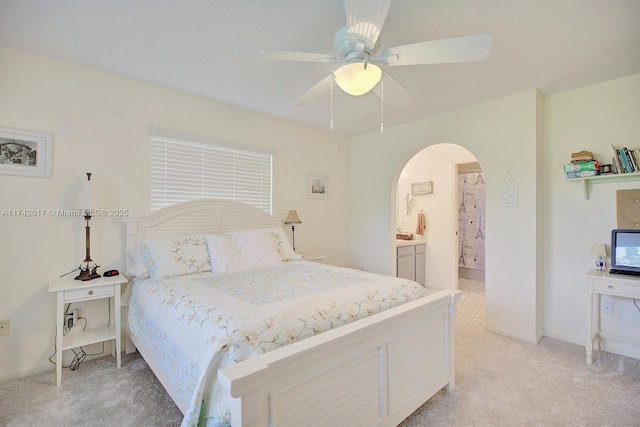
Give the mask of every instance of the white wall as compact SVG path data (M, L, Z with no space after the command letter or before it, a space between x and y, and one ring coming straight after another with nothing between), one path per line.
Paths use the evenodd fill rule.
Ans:
M362 268L385 273L392 271L392 255L384 243L390 239L396 219L395 185L404 163L424 147L443 142L459 144L473 153L482 165L487 186L486 259L487 329L534 342L543 334L582 345L586 339L587 310L584 273L594 266L594 258L588 254L593 242L609 242L611 229L616 227L615 194L616 189L640 188L640 181L633 181L592 185L589 200L584 200L580 184L565 180L562 167L574 150L589 149L602 161L608 162L612 155L611 144L640 147L640 74L547 97L531 91L385 130L384 134L373 133L353 140L351 149L352 225L352 251L354 263ZM639 313L630 299L613 298L613 316L602 315L602 331L622 336L622 340L607 342L612 350L640 358L638 346L623 342L627 338L640 339ZM501 186L508 170L518 184L518 206L513 208L502 207ZM359 160L366 154L378 167L373 170Z
M86 172L93 171L95 183L109 207L130 209L133 213L146 212L149 204L149 150L147 130L149 125L220 139L274 147L274 214L296 208L303 222L295 231L298 251L328 255L331 263L391 274L395 271L393 248L396 219L396 188L402 167L423 148L440 143L457 144L471 151L482 165L487 186L487 326L490 330L535 343L544 329L547 335L582 344L586 333L585 273L595 260L587 253L594 241L608 242L610 229L615 227L615 189L640 187L640 181L593 185L589 202L584 200L578 184L565 181L560 168L572 151L587 147L603 158L609 158L610 143L640 146L640 74L542 99L534 90L385 130L385 134L373 133L349 141L329 132L317 131L275 118L32 55L0 48L0 126L53 133L53 178L47 179L0 175L0 209L69 207ZM11 336L0 337L0 380L54 368L46 359L53 353L55 297L47 292L47 281L76 267L84 257L83 225L69 218L29 218L4 216L0 218L0 319L11 319ZM124 230L117 218L92 223L92 256L105 268L124 268ZM603 318L603 327L635 338L638 314L628 301L615 299L613 319ZM303 192L306 172L328 173L332 184L330 200L306 199ZM501 205L502 184L509 170L519 186L517 207ZM104 306L88 307L93 323L105 321Z
M372 133L353 139L351 145L351 228L352 254L355 265L362 269L384 273L393 273L393 235L395 231L396 187L400 172L407 161L417 152L436 143L448 143L460 145L473 153L483 167L487 193L487 215L485 231L487 238L486 255L487 329L534 343L542 336L542 320L538 311L539 299L536 255L539 245L537 212L538 190L536 157L538 149L538 130L537 115L540 99L534 90L385 130L384 134ZM502 207L502 185L509 170L518 185L518 204L514 207Z
M640 75L636 75L547 97L544 103L545 140L543 161L544 169L544 252L545 333L550 336L581 344L586 341L587 308L585 272L594 267L595 258L588 254L594 242L610 243L610 230L616 227L616 189L640 189L640 181L595 184L591 186L589 200L584 199L580 183L567 181L562 174L562 166L568 162L571 153L583 149L591 150L601 162L610 163L613 155L611 144L640 148ZM640 313L629 299L614 298L613 315L602 315L602 330L640 340ZM635 357L640 357L640 348L618 343L623 351L635 351Z
M53 175L51 179L0 175L0 209L39 208L70 208L86 172L91 172L106 208L127 208L133 213L143 213L149 210L150 154L148 125L213 138L275 148L273 171L274 214L286 214L289 209L296 209L303 222L296 229L296 247L300 253L326 254L328 263L350 265L348 244L349 224L348 187L338 183L348 182L349 155L348 140L327 131L320 131L272 117L37 56L0 48L0 126L53 133ZM11 335L0 338L0 380L22 376L55 367L46 360L52 354L55 330L55 296L48 293L47 282L77 267L84 258L84 223L80 219L55 217L35 218L1 216L0 224L0 319L11 319ZM101 272L109 268L124 270L124 228L120 219L92 219L91 255L101 266ZM329 201L305 198L305 179L308 172L328 174L331 186ZM106 306L97 303L86 307L90 327L106 321Z
M407 162L400 175L397 186L396 220L398 224L403 224L407 231L415 234L417 213L422 209L426 220L426 231L422 239L426 241L425 260L425 286L438 289L457 289L458 250L456 234L458 227L457 214L458 204L456 188L458 178L456 164L476 161L475 157L464 148L454 144L435 144L420 151ZM414 196L407 216L405 195L411 191L411 183L433 181L433 193ZM415 239L420 239L420 235L415 235Z

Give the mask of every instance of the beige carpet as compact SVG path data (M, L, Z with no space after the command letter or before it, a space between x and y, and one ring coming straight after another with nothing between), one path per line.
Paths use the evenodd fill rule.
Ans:
M545 337L537 346L484 331L484 291L481 283L461 280L461 288L464 292L459 307L459 315L456 322L457 387L450 396L441 391L403 423L402 427L432 426L640 426L640 361L603 352L595 365L586 365L584 347ZM55 370L25 378L0 384L0 426L178 426L183 417L141 358L136 355L124 355L122 369L116 371L114 358L108 357L86 362L76 371L63 371L63 387L55 387Z
M586 355L584 347L551 338L543 338L537 346L484 331L485 317L484 285L480 282L460 279L460 289L464 292L460 302L456 324L456 388L450 396L441 391L400 425L404 427L435 426L606 426L626 427L640 426L640 360L602 352L598 361L592 365L585 364Z

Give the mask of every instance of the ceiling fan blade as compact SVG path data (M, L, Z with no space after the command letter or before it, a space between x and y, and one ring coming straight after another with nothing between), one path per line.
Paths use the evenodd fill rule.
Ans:
M405 87L387 73L385 71L382 76L382 82L373 89L374 93L382 99L385 104L394 109L402 107L408 104L414 100L414 98Z
M348 40L351 45L357 46L357 42L361 40L365 43L364 50L368 52L372 51L380 34L392 0L346 0L344 6L347 19L347 28Z
M334 77L330 74L315 85L294 102L294 105L304 105L312 103L319 99L322 96L330 92L333 78Z
M263 60L284 61L313 62L323 62L327 63L342 62L343 61L331 55L318 53L302 52L291 51L271 50L247 48L236 48L235 55L239 57L244 58Z
M415 43L383 49L380 55L381 60L389 66L419 65L451 63L483 60L487 58L492 45L493 38L492 34L482 34L429 41ZM372 57L371 62L376 61Z

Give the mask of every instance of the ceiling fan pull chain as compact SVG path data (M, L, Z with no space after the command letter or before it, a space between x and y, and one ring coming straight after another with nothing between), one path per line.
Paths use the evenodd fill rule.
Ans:
M384 80L381 80L381 97L380 95L381 103L381 122L380 133L384 133Z
M331 79L330 90L330 122L329 126L330 130L333 130L334 126L333 128L333 78Z

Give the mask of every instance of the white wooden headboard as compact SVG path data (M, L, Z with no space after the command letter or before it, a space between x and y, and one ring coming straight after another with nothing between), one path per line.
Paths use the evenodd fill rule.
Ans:
M217 199L199 199L169 206L149 214L141 216L131 216L123 219L126 224L126 249L136 246L142 239L148 236L168 234L188 233L199 234L219 234L229 231L280 226L285 217L284 215L270 215L259 209L241 202Z

